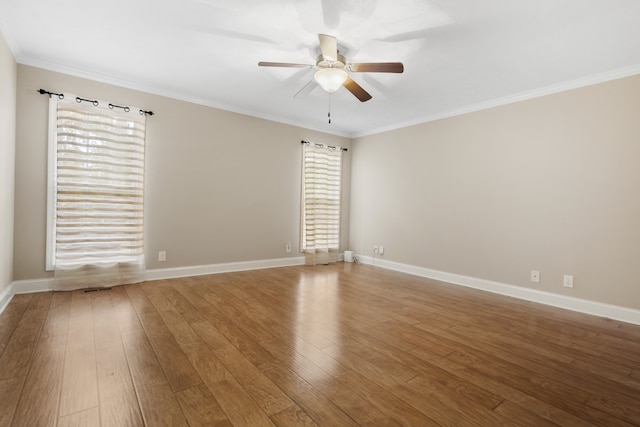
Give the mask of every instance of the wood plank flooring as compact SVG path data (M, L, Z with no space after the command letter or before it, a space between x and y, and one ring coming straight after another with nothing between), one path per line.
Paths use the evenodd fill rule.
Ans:
M291 267L148 282L89 293L77 292L16 295L0 317L0 426L349 426L508 425L621 426L640 425L640 327L441 283L365 265L340 263L331 266Z

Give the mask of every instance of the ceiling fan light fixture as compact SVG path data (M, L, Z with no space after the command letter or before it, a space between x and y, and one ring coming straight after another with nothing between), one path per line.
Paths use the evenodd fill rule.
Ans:
M317 82L326 92L331 93L335 92L343 85L346 80L348 76L344 70L340 68L322 68L315 72L314 77Z

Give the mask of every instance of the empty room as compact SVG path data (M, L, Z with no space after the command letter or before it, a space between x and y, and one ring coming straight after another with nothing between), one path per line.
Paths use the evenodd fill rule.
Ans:
M500 426L640 426L640 2L629 0L455 0L186 0L90 1L0 0L0 426Z

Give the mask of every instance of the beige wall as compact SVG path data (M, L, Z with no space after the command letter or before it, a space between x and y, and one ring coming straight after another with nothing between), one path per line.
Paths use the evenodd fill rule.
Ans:
M373 243L384 245L386 260L633 308L640 309L640 166L640 77L637 76L357 139L345 158L343 247L371 256ZM48 277L44 269L45 244L47 98L36 93L37 88L70 92L150 109L158 113L148 120L146 219L147 268L154 269L298 256L300 171L300 139L351 147L347 139L21 65L17 66L17 112L15 177L14 280ZM2 127L2 162L12 169L13 139L11 128ZM10 111L1 118L11 117L11 76L2 75L0 107ZM15 70L15 62L4 45L0 48L1 70ZM12 186L2 182L3 209L12 201ZM575 288L562 288L563 274L575 275ZM541 271L541 282L535 285L528 280L531 269ZM11 263L11 250L0 249L0 261ZM0 228L11 234L10 217L1 218ZM168 262L157 263L157 251L167 250ZM290 240L295 252L286 255L283 245ZM4 287L12 278L3 268Z
M36 92L40 87L55 92L70 92L87 97L102 99L123 105L134 105L156 112L147 121L146 193L145 198L147 268L165 268L281 258L299 256L301 139L351 148L349 139L135 91L27 66L18 65L17 116L15 256L15 280L47 277L45 262L47 117L48 99ZM344 250L348 241L350 152L345 157L344 217L342 233ZM167 262L157 263L158 250L167 250ZM292 242L293 253L285 253L286 242Z
M386 260L633 308L640 309L640 75L628 78L357 139L353 143L350 249L372 256L372 244L384 244ZM562 288L563 274L574 275L574 289ZM540 284L529 282L530 270L540 270Z
M0 34L0 294L11 284L13 276L13 245L14 223L14 180L15 152L16 142L15 138L16 116L16 63L1 33Z

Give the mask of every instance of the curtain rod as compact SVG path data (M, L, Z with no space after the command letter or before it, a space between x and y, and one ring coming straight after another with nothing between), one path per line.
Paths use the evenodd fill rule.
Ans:
M339 147L321 144L319 143L313 143L314 146L321 148L325 148L323 147L329 148L334 150L339 149L346 152L349 149L345 148ZM301 142L302 144L311 145L312 143L307 141L302 140Z
M36 91L41 94L47 94L51 98L52 95L56 96L60 99L64 99L65 95L61 93L57 93L48 91L43 89L40 89ZM77 103L86 102L92 103L95 107L99 104L99 100L94 100L82 98L78 96L75 99ZM130 107L126 106L122 106L110 103L107 106L111 109L116 108L120 108L126 112L130 112ZM154 115L153 111L144 110L140 109L139 114L143 115L143 114L151 116Z

